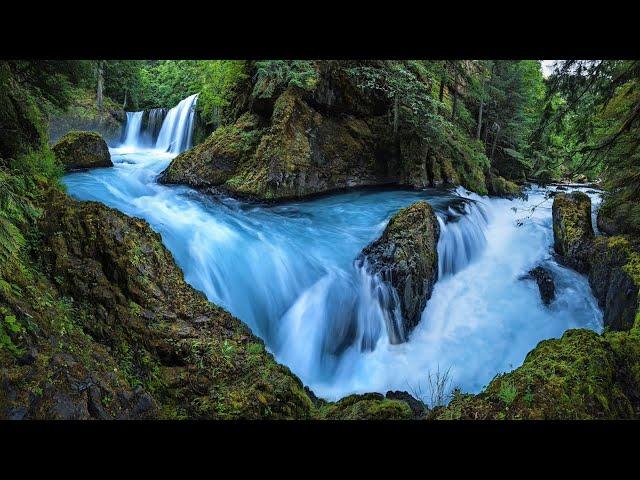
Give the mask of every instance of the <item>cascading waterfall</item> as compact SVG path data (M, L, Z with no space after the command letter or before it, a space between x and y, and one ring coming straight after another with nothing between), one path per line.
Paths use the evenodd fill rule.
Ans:
M182 186L161 186L154 180L176 154L169 151L150 150L132 151L112 149L113 168L68 174L64 179L70 193L78 199L99 201L133 216L144 218L158 232L184 272L186 281L246 323L266 344L277 360L286 365L322 398L335 399L354 392L420 389L430 371L449 368L453 384L465 391L477 392L497 374L517 367L540 340L557 337L569 328L602 329L602 316L585 277L556 263L552 255L551 201L544 203L545 189L530 189L527 200L487 199L459 189L455 192L432 189L421 191L355 191L273 206L251 204L225 197L211 197ZM401 208L422 199L428 200L437 214L442 232L438 243L439 277L419 323L406 339L397 327L396 300L379 277L369 275L355 260L363 247L380 236L391 216ZM528 270L542 263L553 272L556 284L556 299L548 308L542 304L535 282L519 280ZM168 113L162 125L188 125L187 99L181 103L182 124Z
M126 119L124 140L123 144L131 147L135 147L139 146L140 135L141 135L142 122L144 111L140 111L136 112L126 112Z
M195 94L181 101L178 105L170 110L165 117L156 142L155 148L163 151L177 154L191 147L191 142L194 118L195 114L195 105L197 101L198 94Z
M158 108L147 111L127 112L127 120L125 127L124 140L120 147L128 149L136 149L149 148L173 154L177 154L191 147L195 116L195 109L198 93L182 100L178 105L168 111L163 108Z

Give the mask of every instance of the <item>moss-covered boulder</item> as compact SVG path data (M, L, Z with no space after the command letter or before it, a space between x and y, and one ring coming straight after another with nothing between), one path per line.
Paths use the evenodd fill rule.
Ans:
M401 210L392 217L380 238L363 249L357 261L360 265L364 265L370 273L377 275L395 291L394 299L399 302L403 321L404 333L401 337L406 336L419 322L427 301L431 296L438 275L438 262L437 247L440 231L438 220L431 206L426 201L420 201ZM395 310L396 305L392 302L388 306L391 311Z
M382 394L376 393L370 393L362 395L350 395L336 402L330 403L321 403L315 415L317 419L328 420L408 420L413 418L413 414L410 407L406 402L399 400L385 398Z
M552 209L554 240L554 249L571 268L583 273L587 272L589 267L589 251L594 235L591 220L591 202L589 196L577 191L568 194L560 193L554 197Z
M487 190L490 195L508 198L514 198L522 195L522 188L513 182L506 179L494 172L488 172L490 173L486 176Z
M159 182L169 184L187 184L196 188L205 189L221 185L234 176L239 164L247 161L255 151L260 139L259 117L253 114L246 113L234 124L217 128L204 142L178 155L160 177Z
M477 395L456 393L449 406L434 411L430 417L441 419L623 419L637 418L640 413L638 399L640 361L640 337L636 334L618 334L601 336L591 331L579 329L566 331L562 338L542 341L527 356L522 366L511 372L494 378L484 391Z
M68 170L74 170L113 166L107 144L99 134L94 132L78 131L74 131L66 134L52 147L52 149L57 158L64 166Z
M24 408L25 418L85 418L88 414L77 405L87 405L87 401L70 401L76 398L86 398L84 388L73 398L73 382L61 384L55 380L61 367L72 373L62 378L100 379L102 370L95 362L109 366L122 386L113 388L114 379L99 382L96 403L118 405L116 398L121 392L122 402L137 402L140 394L146 395L147 414L157 418L308 418L311 414L312 404L301 383L287 368L276 363L263 344L244 324L220 308L208 302L203 295L186 284L181 272L155 232L142 220L131 218L97 203L79 203L63 195L54 194L41 221L43 244L39 249L44 269L73 314L68 317L69 329L77 328L75 335L84 342L83 351L70 358L54 342L52 355L46 357L54 377L33 386L33 366L20 367L18 357L5 376L16 401L3 411L14 412L17 406ZM26 402L21 395L36 387L44 403ZM117 410L105 409L103 418L118 418ZM46 343L40 342L35 347L44 350ZM56 409L39 407L54 403ZM32 365L39 365L40 360L37 355Z

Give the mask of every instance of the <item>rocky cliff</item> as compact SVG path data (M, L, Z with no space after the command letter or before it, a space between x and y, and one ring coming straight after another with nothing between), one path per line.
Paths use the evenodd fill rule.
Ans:
M446 136L446 140L429 140L409 122L400 122L403 112L410 107L389 96L385 82L391 75L385 62L316 61L312 63L313 84L304 88L292 83L286 84L272 78L261 80L255 72L251 72L250 79L239 88L233 104L230 123L218 129L202 144L176 157L160 178L161 182L186 184L199 188L262 199L277 200L311 195L351 187L393 184L414 187L461 184L470 189L482 193L510 194L518 190L516 186L493 174L488 183L484 176L489 174L488 161L473 142L454 128ZM410 72L413 83L428 96L430 80ZM370 86L370 78L375 78L375 88Z

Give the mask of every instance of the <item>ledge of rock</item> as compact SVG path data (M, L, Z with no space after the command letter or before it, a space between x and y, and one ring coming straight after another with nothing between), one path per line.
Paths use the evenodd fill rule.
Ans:
M392 217L380 238L363 249L357 261L361 265L365 265L369 272L377 275L395 291L400 304L404 333L399 337L404 338L419 322L427 301L431 296L438 274L438 260L437 247L440 231L439 224L432 208L426 201L420 201L401 210ZM390 305L391 310L396 306Z
M52 148L54 153L58 159L64 166L66 170L73 170L113 166L107 144L99 134L94 132L78 131L73 131L63 136Z
M582 273L586 273L589 268L589 251L594 235L591 220L591 202L589 196L581 192L573 192L569 194L560 193L555 196L552 209L554 240L555 251L561 256L567 265Z

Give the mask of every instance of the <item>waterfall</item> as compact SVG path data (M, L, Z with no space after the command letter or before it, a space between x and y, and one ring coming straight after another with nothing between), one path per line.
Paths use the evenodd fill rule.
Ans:
M439 265L438 266L438 279L459 272L477 257L485 247L486 243L485 233L489 219L485 208L480 202L466 201L448 207L446 212L437 216L440 227L440 236L437 248Z
M156 149L177 154L191 147L191 141L195 112L195 105L199 94L195 94L181 101L178 105L170 110L167 114L162 124L155 146Z
M124 140L123 145L131 147L138 147L140 138L142 124L142 120L144 111L139 111L137 112L126 112L126 119Z
M170 153L177 154L191 147L195 116L195 109L198 93L184 99L176 106L169 110L162 108L152 109L148 111L126 112L127 120L125 127L124 140L121 146L130 149L150 148Z

